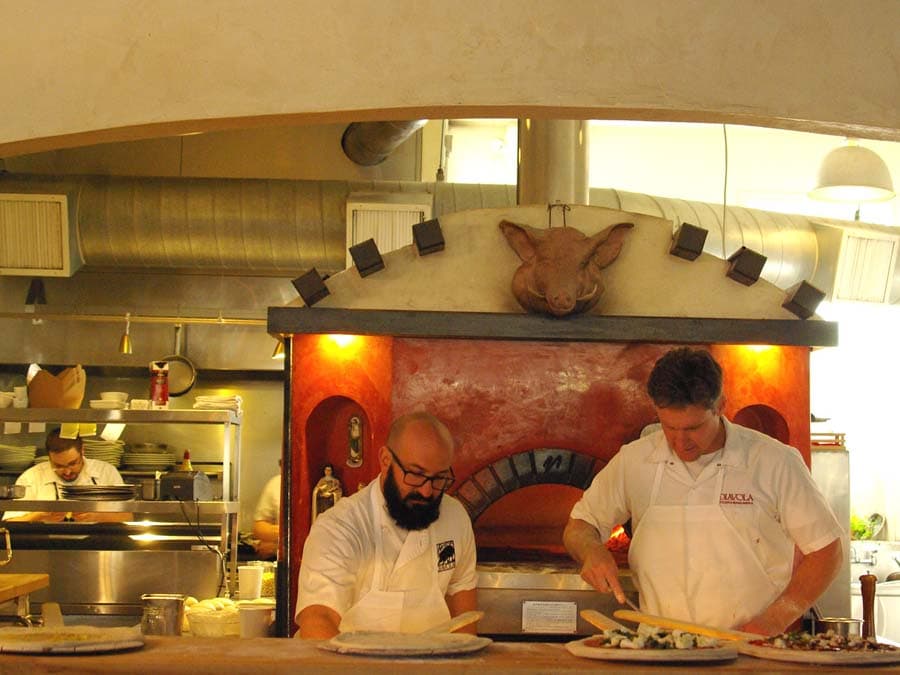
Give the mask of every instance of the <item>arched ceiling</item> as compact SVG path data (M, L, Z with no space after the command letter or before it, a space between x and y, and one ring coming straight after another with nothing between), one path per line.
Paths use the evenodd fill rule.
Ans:
M389 1L364 5L352 1L271 0L263 5L253 2L184 3L177 0L86 0L70 3L24 3L0 0L7 35L0 44L0 62L5 63L0 112L0 157L108 141L155 137L202 130L387 118L508 116L724 121L900 141L900 39L900 4L892 0L757 0L696 0L523 2L519 0Z

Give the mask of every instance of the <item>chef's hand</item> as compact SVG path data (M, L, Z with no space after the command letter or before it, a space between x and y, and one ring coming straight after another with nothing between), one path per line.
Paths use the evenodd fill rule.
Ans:
M604 540L600 536L599 532L590 524L579 519L570 518L564 531L563 538L564 545L570 554L581 564L581 577L599 591L605 593L613 593L620 604L625 604L625 595L619 583L618 576L618 567L610 552L606 549Z
M581 569L581 577L598 591L604 593L612 593L620 604L625 604L625 595L619 582L618 573L618 567L610 552L603 546L593 547L588 551Z

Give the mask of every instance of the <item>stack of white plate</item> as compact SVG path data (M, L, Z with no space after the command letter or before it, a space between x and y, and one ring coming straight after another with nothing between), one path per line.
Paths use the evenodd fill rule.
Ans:
M133 470L144 471L162 471L171 468L176 462L176 457L175 453L168 451L155 452L139 451L132 450L123 452L122 460L127 467Z
M0 444L0 470L17 471L21 471L31 466L35 458L36 450L36 446L16 446Z
M84 455L89 458L101 460L109 463L117 467L121 465L121 459L124 452L124 442L120 440L113 441L100 439L86 438L83 441Z

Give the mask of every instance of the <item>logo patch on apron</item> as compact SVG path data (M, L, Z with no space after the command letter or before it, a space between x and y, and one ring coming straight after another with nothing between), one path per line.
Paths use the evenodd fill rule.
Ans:
M730 493L722 492L720 495L719 504L740 505L753 505L754 501L752 493Z
M447 571L455 568L456 562L456 558L455 545L453 540L441 542L436 545L437 555L437 572Z

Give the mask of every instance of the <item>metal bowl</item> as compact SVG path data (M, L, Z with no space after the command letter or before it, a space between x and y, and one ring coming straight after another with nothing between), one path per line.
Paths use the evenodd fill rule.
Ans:
M831 630L836 634L845 637L861 636L862 619L846 618L825 617L820 619L815 619L815 633L822 633Z

